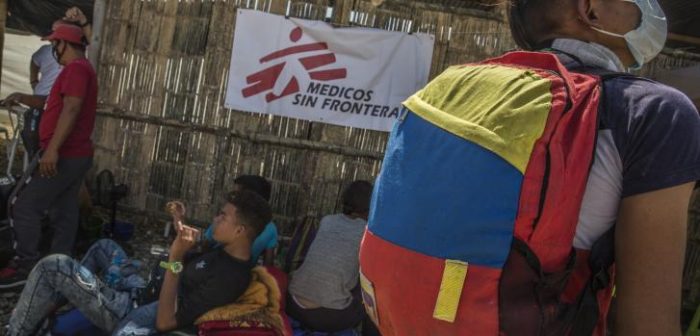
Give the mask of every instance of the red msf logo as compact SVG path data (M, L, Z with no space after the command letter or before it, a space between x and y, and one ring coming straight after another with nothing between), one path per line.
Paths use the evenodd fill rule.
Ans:
M273 91L266 93L265 98L268 103L286 96L299 92L300 88L299 83L296 77L292 75L286 75L290 77L279 94L276 94L274 89L280 78L284 73L284 69L288 65L286 60L246 77L247 87L242 90L242 94L246 98L268 91ZM307 72L311 79L319 81L328 81L346 78L347 74L347 70L343 68L339 68L323 70L315 70L317 69L336 62L335 53L329 52L327 53L319 54L298 58L298 61ZM318 51L328 51L328 44L324 42L317 42L289 47L272 53L263 57L258 61L262 64L281 59L287 56ZM303 33L301 29L297 27L291 31L289 38L291 42L297 43L301 38Z

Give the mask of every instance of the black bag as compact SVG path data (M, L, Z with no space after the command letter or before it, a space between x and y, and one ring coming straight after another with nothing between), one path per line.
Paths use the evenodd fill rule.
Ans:
M8 221L2 221L0 224L0 268L4 268L14 256L14 249L13 247L14 241L12 228L10 226Z
M143 306L149 304L158 300L164 277L166 269L160 267L160 261L168 261L168 256L162 256L157 259L151 269L146 287L140 292L137 302L139 306Z
M16 180L14 177L6 175L0 177L0 220L6 220L8 217L8 204L11 197L13 191L17 185Z
M33 108L28 108L23 114L24 126L20 133L24 147L28 155L28 157L33 158L35 154L40 150L39 124L44 110Z

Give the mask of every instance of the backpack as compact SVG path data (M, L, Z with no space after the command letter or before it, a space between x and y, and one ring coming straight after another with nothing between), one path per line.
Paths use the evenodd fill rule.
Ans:
M296 270L301 266L316 235L319 223L310 217L305 217L299 225L296 225L290 242L286 250L285 265L284 270L286 273L290 273Z
M404 103L406 109L391 134L380 174L375 184L368 227L360 249L361 282L366 309L384 335L604 335L606 315L610 304L614 270L612 230L603 236L590 251L574 249L573 242L584 192L594 155L604 74L576 73L568 70L555 54L542 52L512 52L484 62L451 67Z

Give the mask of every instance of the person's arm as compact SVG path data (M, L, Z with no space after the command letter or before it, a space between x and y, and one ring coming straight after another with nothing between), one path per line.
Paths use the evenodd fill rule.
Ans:
M86 38L88 43L90 43L92 34L92 25L87 19L83 12L77 7L72 7L66 11L65 15L63 19L64 20L78 24L82 29L83 33Z
M170 271L166 271L160 293L156 321L156 328L159 332L163 332L175 329L178 325L176 317L177 307L177 298L180 274L174 274ZM170 248L169 262L182 262L185 255L196 243L199 231L193 228L176 223L177 236Z
M30 62L30 84L32 89L34 90L39 81L39 67L33 60L31 61Z
M622 200L615 234L617 302L617 311L615 335L625 336L630 335L668 336L681 334L680 322L682 274L685 254L688 204L694 183L688 183L683 185L628 197Z
M11 106L21 104L28 106L32 108L43 109L45 104L46 98L45 96L34 95L30 95L16 92L11 94L4 99L3 100L5 106Z
M58 118L57 124L52 137L40 160L40 165L39 170L42 177L51 177L57 174L56 167L59 158L58 151L73 130L76 122L80 114L83 102L83 97L63 96L63 108Z
M177 321L175 317L177 306L177 292L179 284L179 275L166 270L159 296L159 301L156 322L156 329L161 332L172 330L177 327ZM182 262L182 257L178 258L173 258L172 255L169 259L170 262L178 261Z

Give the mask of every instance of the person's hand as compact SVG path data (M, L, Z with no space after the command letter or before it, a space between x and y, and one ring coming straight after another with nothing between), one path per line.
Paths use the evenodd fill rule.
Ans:
M82 26L86 24L87 24L87 19L83 12L77 7L72 7L66 11L65 15L63 19L65 21L77 23Z
M175 223L175 227L177 235L170 248L170 261L181 261L186 253L196 245L199 240L201 234L200 230L186 225L180 222Z
M185 219L186 212L186 208L182 201L171 201L166 204L166 211L172 216L174 224L181 222Z
M15 92L6 97L3 101L3 105L7 106L8 107L20 104L24 96L24 94L16 92Z
M57 168L56 168L59 157L58 152L54 150L47 149L47 150L43 152L39 161L39 172L41 177L48 178L55 176L57 173Z

